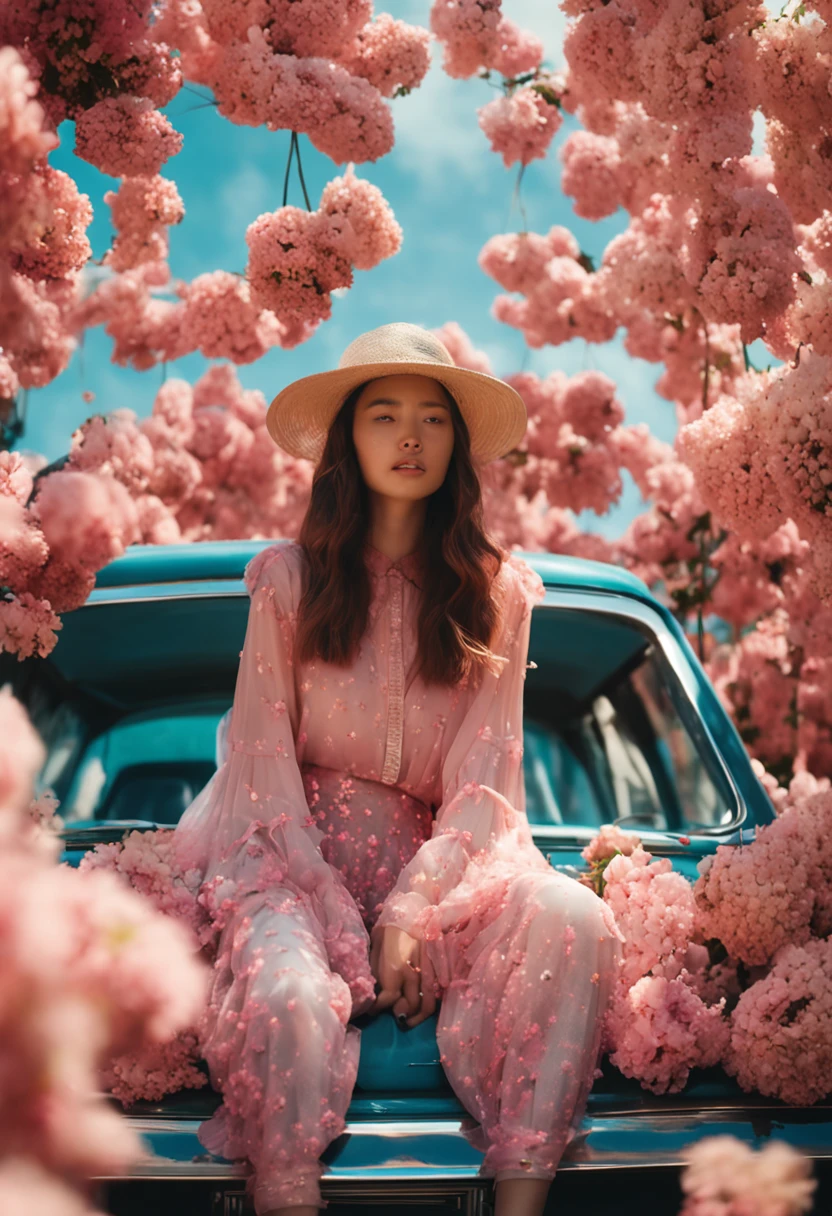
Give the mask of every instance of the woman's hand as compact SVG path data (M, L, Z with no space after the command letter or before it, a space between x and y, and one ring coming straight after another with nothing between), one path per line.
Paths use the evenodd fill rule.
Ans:
M371 936L371 969L381 988L369 1013L376 1014L389 1007L400 1022L403 1018L407 1027L414 1027L435 1012L437 1002L434 984L434 972L420 942L395 926L390 925L380 928L374 927Z

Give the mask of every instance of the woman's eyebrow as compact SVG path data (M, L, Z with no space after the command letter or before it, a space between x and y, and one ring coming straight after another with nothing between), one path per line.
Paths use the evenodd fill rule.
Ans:
M365 404L364 408L367 409L377 405L390 405L394 406L402 404L398 399L380 397L382 398L375 398L371 401ZM424 407L450 409L446 403L439 401L430 400L421 402L420 405Z

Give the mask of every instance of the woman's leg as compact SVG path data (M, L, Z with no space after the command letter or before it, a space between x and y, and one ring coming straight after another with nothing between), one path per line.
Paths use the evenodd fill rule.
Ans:
M542 1179L524 1178L522 1179L504 1179L496 1183L494 1216L542 1216L546 1203L550 1186L550 1179Z
M494 902L488 911L458 933L447 933L433 948L443 953L452 984L443 995L437 1031L442 1061L452 1086L468 1111L479 1121L485 1155L480 1174L497 1179L498 1216L514 1216L504 1201L513 1192L517 1216L535 1212L543 1187L503 1188L503 1180L552 1180L563 1152L580 1126L598 1063L604 1015L618 968L621 947L608 906L588 888L553 869L518 872L509 882L494 881Z
M358 1068L360 1030L348 1024L352 1005L348 984L330 969L321 930L306 901L287 889L278 888L248 897L223 930L214 971L210 1003L203 1034L203 1050L215 1088L223 1092L224 1102L213 1118L200 1127L199 1138L209 1150L230 1159L247 1157L255 1170L247 1185L258 1216L286 1207L325 1207L320 1195L321 1153L342 1131Z

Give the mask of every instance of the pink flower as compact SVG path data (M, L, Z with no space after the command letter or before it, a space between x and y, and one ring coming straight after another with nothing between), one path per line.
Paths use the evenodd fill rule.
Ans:
M224 50L211 83L221 113L234 122L247 125L265 125L270 129L288 129L307 134L315 147L338 163L376 161L393 147L393 125L390 110L376 87L328 59L275 53L258 25L249 27L246 41L231 42Z
M544 56L544 48L540 39L533 32L519 28L511 19L503 15L500 19L497 28L495 45L491 53L487 66L507 77L512 78L537 68Z
M16 395L20 388L20 384L16 374L7 356L0 354L0 399L8 401Z
M23 807L30 796L33 779L46 758L46 749L21 703L13 696L11 685L7 684L0 688L0 828L4 852L25 825Z
M148 98L123 96L106 98L77 116L75 133L75 153L91 163L102 172L114 177L151 176L157 174L164 163L182 149L183 136L175 131L166 117L157 110Z
M603 342L612 337L618 324L602 290L603 278L597 274L590 275L580 261L580 251L574 236L562 227L554 227L544 238L535 233L493 237L484 245L478 258L481 268L509 290L522 291L525 298L520 301L499 295L492 306L492 314L499 320L523 331L526 342L533 347L540 347L547 343L555 345L579 336L589 341Z
M373 269L380 261L397 254L402 244L402 230L379 188L367 181L356 177L353 164L349 164L344 175L333 179L323 188L319 208L321 233L326 235L324 239L348 258L355 268L362 270Z
M209 1084L209 1078L199 1066L201 1059L199 1040L194 1030L181 1031L172 1041L161 1044L150 1044L140 1051L122 1054L111 1059L103 1071L102 1083L109 1093L127 1107L138 1101L157 1102L167 1095L179 1092L184 1089L199 1089Z
M288 205L273 213L261 215L246 230L246 241L249 247L249 258L246 273L251 289L251 299L258 307L270 309L279 319L294 314L308 321L327 320L331 313L331 289L351 286L352 274L349 263L344 256L337 260L333 253L328 254L318 245L314 214Z
M123 552L127 544L134 543L137 526L134 506L127 490L111 476L61 470L51 474L40 482L32 510L40 525L50 549L67 561L77 561L97 570Z
M0 341L22 388L43 387L56 378L67 366L77 342L69 330L63 308L50 298L50 283L33 283L22 275L4 273L3 266L0 262Z
M107 191L103 199L111 208L113 224L117 231L112 248L104 255L104 263L119 272L147 262L166 258L168 251L167 227L180 223L186 213L175 182L156 176L124 177L117 192Z
M0 1167L0 1210L9 1213L25 1212L27 1216L102 1216L91 1208L80 1190L76 1190L26 1157L6 1157Z
M686 1199L679 1216L744 1216L752 1212L757 1216L796 1216L811 1209L813 1192L818 1184L811 1177L811 1160L782 1140L771 1140L758 1152L731 1134L707 1136L686 1147L687 1162L679 1180Z
M695 1067L711 1067L720 1061L729 1039L729 1024L722 1014L722 1003L710 1007L681 979L669 980L661 976L645 976L628 988L625 983L617 984L605 1022L605 1034L610 1053L610 1060L625 1076L637 1078L644 1087L658 1094L680 1092L686 1083L691 1069Z
M26 173L35 161L41 160L58 145L58 138L54 131L45 128L43 108L36 99L38 91L37 81L31 78L29 70L14 46L3 46L0 50L0 171L12 174Z
M488 355L484 351L476 350L470 338L457 322L450 321L432 331L447 348L457 366L493 375L490 361Z
M561 125L562 119L557 106L546 97L545 93L532 84L519 88L508 96L500 97L477 109L479 124L489 140L492 150L501 154L506 168L517 162L525 165L536 159L544 158L553 137Z
M772 958L770 970L742 993L731 1017L730 1047L724 1063L727 1073L736 1077L741 1088L768 1096L775 1096L790 1104L808 1106L832 1093L832 941L815 939L801 945L790 943L779 949Z
M335 51L334 57L351 75L362 77L378 89L383 96L392 97L400 92L407 92L417 87L423 80L430 63L430 35L428 30L394 19L387 13L380 13L372 22L368 21L345 47Z
M239 365L260 359L272 347L280 345L285 330L281 322L270 310L258 308L252 304L248 280L223 271L216 271L198 276L183 290L186 306L182 324L182 339L185 344L211 358L229 358Z
M15 499L22 507L26 504L33 486L33 477L19 452L7 451L0 451L0 496L5 496Z
M497 32L501 21L500 0L434 0L430 14L430 29L444 45L443 69L449 75L456 78L466 78L472 76L483 66L488 63L497 50Z
M152 98L157 105L165 105L175 94L181 83L181 72L168 47L148 41L148 4L135 4L127 0L91 0L80 6L72 0L58 0L46 10L23 2L5 6L3 40L26 49L26 57L40 79L48 82L41 100L55 126L65 118L78 118L88 107L119 92Z
M810 884L813 862L802 817L786 813L769 825L758 828L753 843L741 846L718 846L715 853L698 864L700 876L694 887L700 930L705 938L718 938L731 955L750 965L766 964L780 947L788 943L805 943L809 937L815 897Z
M589 863L608 860L615 856L619 852L625 856L631 856L636 849L641 847L641 841L635 834L626 832L612 824L604 824L586 847L581 852L581 856Z
M44 658L53 650L58 641L57 634L61 627L61 622L53 610L49 601L23 590L19 595L0 601L0 650L16 654L19 662L33 655Z
M651 855L638 845L627 855L621 852L612 857L603 871L604 884L603 898L612 910L616 923L625 939L621 983L632 985L659 963L686 950L694 929L696 909L691 885L683 875L673 870L671 861L666 858L651 860Z
M69 452L69 459L65 468L76 471L102 474L113 477L134 494L147 488L153 467L153 450L149 441L140 431L134 410L125 408L111 411L108 415L95 414L73 432Z
M679 457L692 470L702 497L720 522L736 530L742 539L761 540L783 524L787 517L782 508L779 490L767 468L767 446L759 441L765 434L756 400L760 391L758 375L737 383L735 397L721 397L697 420L682 428L677 435L674 446Z

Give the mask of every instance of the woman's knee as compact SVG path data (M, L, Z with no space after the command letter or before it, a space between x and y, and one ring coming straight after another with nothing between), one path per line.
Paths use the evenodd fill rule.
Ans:
M589 888L578 882L553 872L540 883L532 898L534 909L534 922L538 928L550 927L553 932L563 935L577 946L598 943L611 937L609 922L609 911L603 900Z
M332 976L321 968L312 969L305 971L290 967L275 969L269 981L269 993L270 1003L275 1014L293 1016L302 1020L330 1006L332 991Z

